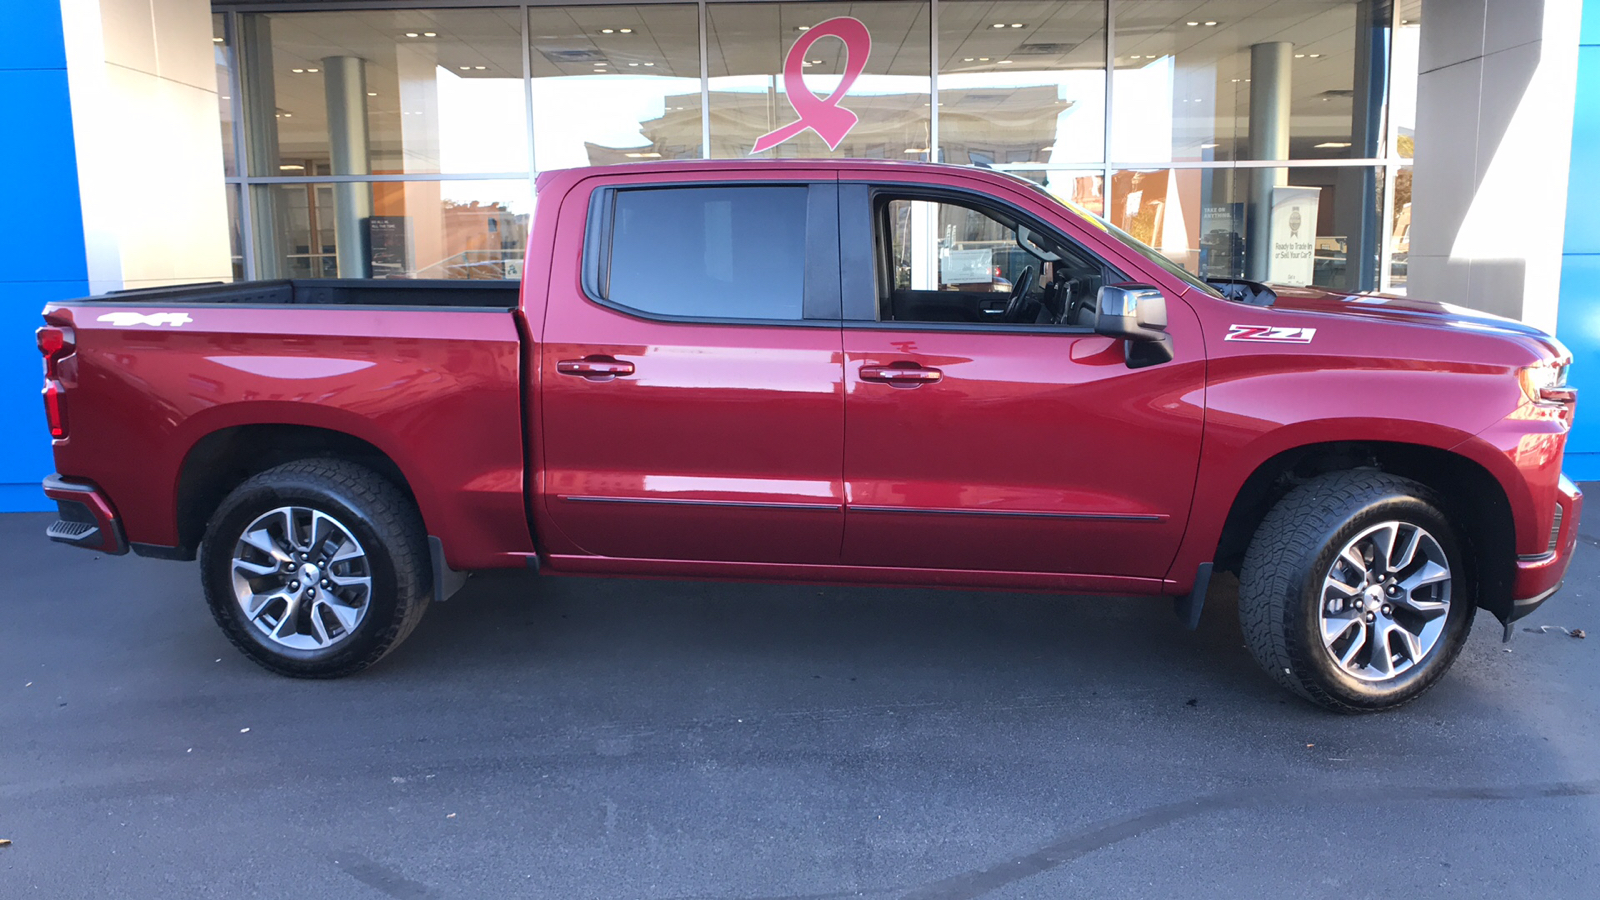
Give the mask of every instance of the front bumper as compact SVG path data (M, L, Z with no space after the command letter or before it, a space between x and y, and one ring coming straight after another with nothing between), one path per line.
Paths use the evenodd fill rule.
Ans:
M1559 589L1572 558L1577 541L1583 503L1583 494L1572 481L1562 476L1559 483L1558 500L1562 514L1555 551L1533 558L1518 558L1512 589L1513 605L1507 624L1522 618L1531 613Z
M58 519L47 528L46 535L50 540L78 547L116 555L126 554L129 548L120 523L109 500L92 484L68 481L55 473L43 480L43 489L46 496L55 501L58 507Z

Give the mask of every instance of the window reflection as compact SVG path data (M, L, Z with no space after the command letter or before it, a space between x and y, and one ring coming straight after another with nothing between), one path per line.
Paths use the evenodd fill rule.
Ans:
M478 10L388 10L240 15L240 41L250 75L245 84L251 174L281 175L512 172L528 169L527 140L520 27L515 9Z
M747 157L760 137L798 119L788 98L783 75L784 60L794 43L810 28L836 16L851 15L866 24L873 43L865 70L853 83L840 105L860 117L838 148L832 149L812 130L756 155L767 157L830 157L927 159L931 140L929 3L882 0L870 3L716 3L707 6L708 65L710 76L711 156L722 158ZM802 63L807 89L824 96L838 87L848 58L842 40L825 36L814 43Z
M1187 270L1204 278L1240 278L1285 284L1307 284L1347 291L1375 290L1378 286L1378 217L1381 206L1381 169L1361 166L1272 168L1259 170L1229 168L1124 170L1114 172L1109 220ZM1266 179L1248 177L1254 172L1266 172Z
M476 181L381 182L366 184L372 195L372 215L360 221L361 260L339 259L341 221L334 184L304 184L257 186L254 199L273 205L278 218L276 271L269 277L294 278L332 278L359 265L372 278L519 279L533 203L528 181Z
M1105 4L1099 0L1046 3L949 0L940 4L939 66L940 144L947 162L987 165L1024 163L1053 164L1100 161L1104 154L1105 86Z
M540 170L658 159L700 158L702 145L698 12L693 5L541 8L529 9L535 159Z

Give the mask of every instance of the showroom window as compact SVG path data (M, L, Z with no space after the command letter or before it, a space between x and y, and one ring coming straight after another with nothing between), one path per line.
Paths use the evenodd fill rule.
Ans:
M672 159L773 157L938 160L1011 172L1138 235L1176 263L1203 277L1273 278L1268 246L1292 221L1299 262L1291 277L1343 290L1405 289L1421 0L1245 0L1200 4L1181 0L880 0L876 2L483 2L478 8L386 8L370 0L269 12L220 0L215 17L219 88L238 275L246 277L519 278L533 200L533 176L542 170ZM818 108L837 110L813 128Z

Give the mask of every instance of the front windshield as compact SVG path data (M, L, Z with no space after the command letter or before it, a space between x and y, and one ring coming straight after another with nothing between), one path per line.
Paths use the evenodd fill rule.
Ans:
M1070 202L1057 197L1042 186L1026 179L1016 178L1019 182L1026 185L1083 220L1088 224L1114 237L1130 249L1157 265L1170 274L1198 290L1220 299L1227 299L1222 293L1130 234Z

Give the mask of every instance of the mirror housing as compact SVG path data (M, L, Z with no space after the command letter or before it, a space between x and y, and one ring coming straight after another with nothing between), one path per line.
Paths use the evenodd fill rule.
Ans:
M1168 321L1165 297L1158 288L1145 284L1124 284L1100 287L1097 298L1096 332L1101 335L1126 340L1127 367L1138 368L1170 361L1174 356L1171 338L1166 332Z

